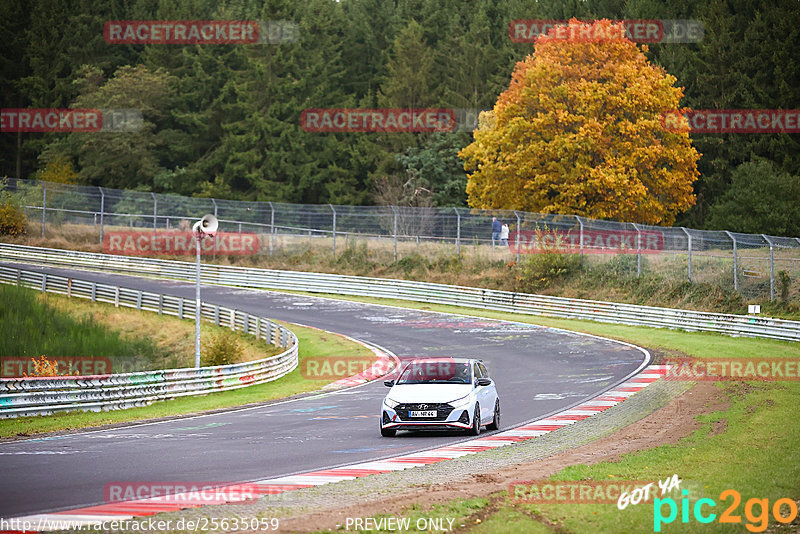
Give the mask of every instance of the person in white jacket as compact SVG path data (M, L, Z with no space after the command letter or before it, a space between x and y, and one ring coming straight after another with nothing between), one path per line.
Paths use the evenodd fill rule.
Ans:
M506 224L508 223L503 222L501 228L500 237L500 241L501 245L506 246L508 246L509 228L510 227Z

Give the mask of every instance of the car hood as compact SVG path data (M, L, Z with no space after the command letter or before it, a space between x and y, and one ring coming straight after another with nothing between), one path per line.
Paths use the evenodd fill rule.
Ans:
M408 384L406 385L396 385L392 387L387 396L393 400L402 403L441 403L450 402L467 396L473 389L472 384Z

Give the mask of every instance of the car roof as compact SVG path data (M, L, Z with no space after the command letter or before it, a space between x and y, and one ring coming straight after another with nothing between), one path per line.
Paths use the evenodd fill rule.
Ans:
M416 358L409 360L403 360L403 364L418 363L439 363L443 362L450 363L463 363L482 362L482 360L474 358L465 358L443 357L432 357L430 358Z

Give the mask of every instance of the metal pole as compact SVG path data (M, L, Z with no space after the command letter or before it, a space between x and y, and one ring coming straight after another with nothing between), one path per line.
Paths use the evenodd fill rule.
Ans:
M397 212L394 206L391 206L394 216L393 230L394 236L394 260L397 261L397 235L398 219Z
M520 244L519 242L521 230L521 219L517 211L513 210L517 220L517 224L516 247L516 262L519 263L520 261Z
M575 216L578 221L580 229L579 228L580 234L580 254L583 255L584 253L584 224L582 218L579 216Z
M43 190L42 213L42 231L41 233L43 238L45 237L46 215L46 191L47 193L46 183L42 182Z
M200 313L201 306L200 293L200 270L201 266L200 261L200 252L201 250L200 243L202 232L200 231L195 232L196 246L196 285L195 298L196 302L195 319L195 368L200 368Z
M218 209L217 204L214 198L211 198L212 203L214 208L214 216L217 217L218 215ZM218 241L215 236L214 241L214 255L215 257L218 250Z
M461 236L461 225L460 227L461 219L460 214L457 207L453 207L457 217L457 232L456 236L457 256L460 257L461 249L461 242L460 244Z
M733 272L734 290L738 292L738 259L737 242L735 238L729 231L724 231L732 241L733 245Z
M104 204L105 196L102 186L97 189L99 189L101 196L100 224L100 243L104 242L103 241L104 235Z
M270 228L270 234L269 245L270 257L273 253L273 236L275 232L274 223L274 207L271 201L267 203L269 203L271 211Z
M765 234L760 234L766 241L769 245L770 255L770 301L774 301L774 245L771 239Z
M683 227L680 227L686 235L688 239L688 243L687 247L688 251L688 280L692 283L692 237L689 233L687 229Z
M153 221L153 234L154 238L156 236L157 226L157 199L154 193L150 192L154 202Z
M329 204L333 212L332 219L333 246L332 244L333 257L336 253L336 222L337 214L335 209L332 204Z
M641 230L637 224L633 224L637 231L637 278L641 277L642 267L642 258L641 235Z

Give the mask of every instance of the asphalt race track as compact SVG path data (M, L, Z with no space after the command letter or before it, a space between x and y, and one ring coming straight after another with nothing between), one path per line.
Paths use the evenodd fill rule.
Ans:
M257 480L399 455L470 439L457 433L417 434L400 432L396 438L382 438L379 433L378 412L386 387L379 381L358 387L322 395L227 412L113 429L0 444L0 470L4 477L0 490L0 517L6 518L104 503L104 485L116 482L236 482ZM616 385L644 364L643 351L617 342L535 326L273 292L202 286L202 300L339 333L382 347L402 358L425 356L482 357L496 382L502 405L502 430L563 410ZM194 286L190 284L24 265L25 269L194 298Z

